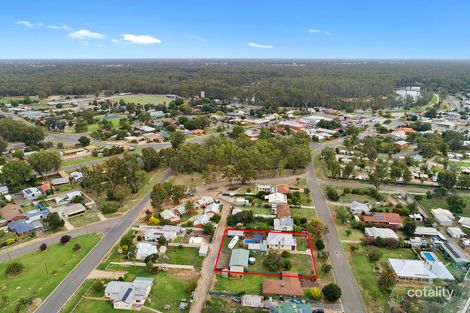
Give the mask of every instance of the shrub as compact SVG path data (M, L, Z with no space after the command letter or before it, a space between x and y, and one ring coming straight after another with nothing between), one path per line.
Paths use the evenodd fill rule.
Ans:
M42 243L39 247L40 251L45 251L47 248L47 244L46 243Z
M81 249L81 245L79 243L75 243L73 246L73 250L75 251L79 251Z
M9 277L13 277L18 275L22 273L23 272L25 267L24 266L22 263L18 262L13 262L9 264L5 270L5 274Z
M342 291L341 293L341 288L337 285L333 283L331 283L322 288L322 293L324 294L328 301L333 302L337 300L341 297Z
M67 243L71 240L71 236L69 235L65 235L61 237L60 241L62 244L66 244Z
M328 198L333 201L338 201L340 197L336 190L337 189L335 189L331 187L327 187L326 189L327 195Z
M104 285L100 280L97 280L93 285L93 287L92 287L94 291L100 293L104 291L105 290Z
M325 244L323 240L319 239L317 241L316 239L315 245L318 250L323 250L325 248Z
M102 203L99 208L102 213L105 214L110 214L114 213L118 210L119 206L119 205L117 202L113 201L106 201Z
M329 273L331 271L332 267L330 264L325 263L325 264L322 265L321 270L325 273Z
M379 248L375 247L370 247L367 254L370 261L375 263L376 262L380 259L382 255L382 251Z
M283 258L287 258L290 257L290 253L287 251L283 251L281 254L281 255Z
M343 190L344 195L345 194L347 194L351 193L351 189L349 187L345 187Z
M308 290L308 296L314 300L320 300L321 296L321 292L320 288L317 287L313 287Z

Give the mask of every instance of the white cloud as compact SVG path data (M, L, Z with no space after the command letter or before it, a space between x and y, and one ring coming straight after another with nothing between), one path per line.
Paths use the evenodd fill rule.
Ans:
M73 29L66 25L47 25L46 27L50 29L59 30L71 31Z
M42 23L32 23L28 21L17 21L16 24L21 25L28 28L38 28L44 26L44 24Z
M319 29L312 28L307 31L310 33L322 34L327 35L332 35L332 33L331 32L319 30Z
M247 44L249 47L256 48L269 49L274 47L271 45L266 45L260 44L253 42L251 42Z
M70 33L68 36L75 39L81 39L79 40L90 39L101 39L105 37L105 35L85 29L81 29Z
M207 41L207 39L201 36L197 35L190 35L189 37L196 40L203 42Z
M122 38L122 40L123 40L129 43L136 44L145 44L143 45L150 44L160 44L162 41L159 39L152 36L146 35L145 35L144 35L124 34Z

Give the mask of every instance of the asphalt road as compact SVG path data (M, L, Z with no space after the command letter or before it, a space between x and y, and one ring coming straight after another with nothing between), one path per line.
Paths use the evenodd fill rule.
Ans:
M89 274L101 261L113 247L117 242L127 231L141 212L148 204L150 200L150 195L148 194L133 208L125 215L119 219L115 219L110 227L105 232L103 238L94 248L82 261L45 300L36 311L38 313L49 313L58 312L67 301L81 285L85 280ZM168 170L159 182L165 182L173 174L173 170Z
M346 255L344 251L339 237L336 231L335 223L331 215L329 210L318 180L312 167L308 168L308 184L314 201L318 216L325 224L329 228L329 233L325 235L325 240L334 274L336 282L340 287L342 291L342 295L341 299L345 313L367 313L364 305L359 288L354 277ZM313 154L313 156L320 152L317 145L316 150ZM334 142L331 146L337 145Z

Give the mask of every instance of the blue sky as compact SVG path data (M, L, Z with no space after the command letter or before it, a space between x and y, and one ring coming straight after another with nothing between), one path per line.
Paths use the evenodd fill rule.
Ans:
M0 12L0 59L37 58L470 58L470 1L402 0L348 1L284 0L167 0L93 0L68 1L34 0L2 0Z

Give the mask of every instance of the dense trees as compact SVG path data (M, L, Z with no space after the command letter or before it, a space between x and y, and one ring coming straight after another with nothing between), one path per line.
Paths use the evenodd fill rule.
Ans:
M28 161L31 166L38 174L42 175L46 175L50 173L55 172L60 168L61 163L61 159L58 153L53 151L43 150L34 154L29 157Z
M5 164L2 169L2 173L0 174L0 178L1 182L10 186L19 187L32 178L32 170L30 165L24 161L20 160L14 160Z
M378 106L383 107L395 105L393 97L382 97L391 95L397 85L404 85L417 81L434 90L440 88L445 91L461 91L469 87L470 75L469 64L464 62L428 61L406 61L392 64L387 62L366 62L352 66L339 62L328 62L320 60L302 61L302 66L286 66L291 62L242 61L226 61L208 66L205 62L168 61L164 62L126 60L125 64L126 72L120 66L105 66L117 61L54 61L54 66L36 68L25 64L0 64L0 77L4 78L0 83L0 95L6 96L29 95L38 95L42 98L52 94L75 95L94 94L101 91L107 94L126 91L137 93L146 93L161 94L172 93L186 97L198 95L202 89L211 97L230 101L235 97L242 99L256 99L256 103L274 106L284 105L310 107L317 105L346 108L355 104L362 107ZM424 93L427 100L430 93Z
M2 118L0 121L0 136L6 140L12 142L18 141L23 142L28 145L36 145L45 139L45 134L42 128L37 126L29 126L23 122L14 120L9 118Z
M199 144L189 143L179 147L175 153L170 159L170 164L172 168L179 172L187 173L196 172L202 172L207 179L211 180L218 176L222 176L230 182L238 180L243 182L255 179L257 175L260 171L265 173L276 174L286 168L295 170L307 166L310 160L309 137L301 134L295 134L290 137L279 137L267 139L261 139L255 142L248 140L243 136L234 141L224 138L211 137L206 142Z

